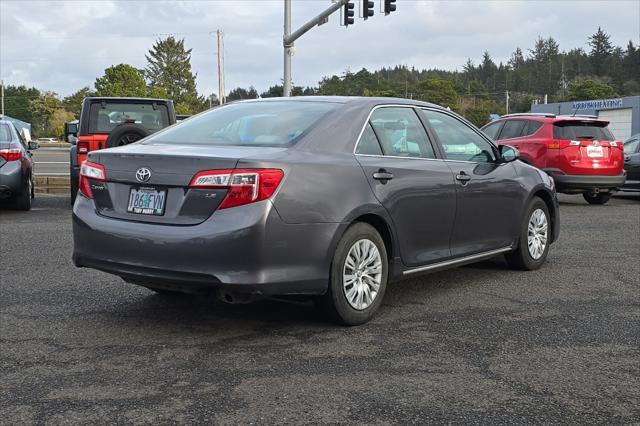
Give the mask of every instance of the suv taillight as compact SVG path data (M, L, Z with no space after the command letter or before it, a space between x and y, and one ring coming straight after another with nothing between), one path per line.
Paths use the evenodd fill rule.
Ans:
M84 141L80 141L78 142L77 143L77 153L80 154L87 154L89 150L89 146L88 142Z
M103 165L86 161L82 163L80 170L79 191L87 198L93 199L93 194L91 189L90 180L106 181L106 171Z
M267 199L273 194L279 185L284 175L283 171L279 169L227 169L223 170L215 170L201 171L194 176L189 186L192 188L224 188L228 189L227 194L218 208L223 209L251 203Z
M7 161L14 161L19 160L22 156L22 152L20 149L16 148L11 148L9 149L0 149L0 157L4 158Z

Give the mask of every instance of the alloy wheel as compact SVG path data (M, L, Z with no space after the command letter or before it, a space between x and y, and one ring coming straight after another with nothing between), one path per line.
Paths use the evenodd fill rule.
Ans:
M541 258L546 248L548 233L548 221L545 212L541 209L535 209L530 217L528 225L528 231L527 235L528 249L530 255L535 261Z
M363 310L372 305L378 294L380 288L382 277L382 259L378 248L375 243L368 239L360 239L353 244L349 251L345 260L343 271L343 290L347 301L351 307L357 310Z

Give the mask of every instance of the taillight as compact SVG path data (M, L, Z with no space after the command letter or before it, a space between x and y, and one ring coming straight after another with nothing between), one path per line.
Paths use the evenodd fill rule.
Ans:
M79 191L86 197L92 199L93 195L90 184L90 179L100 181L106 181L106 171L103 165L86 161L82 163L80 170Z
M580 146L581 142L576 140L572 140L560 139L561 140L554 139L548 144L548 148L551 149L561 149L565 148L569 146Z
M192 188L224 188L228 189L227 195L218 208L221 209L233 207L255 202L267 199L272 196L283 178L284 172L279 169L228 169L224 170L217 170L201 171L194 176L189 186Z
M78 142L77 143L77 153L80 154L87 154L89 150L89 146L88 142L84 141L80 141Z
M20 149L16 148L11 148L9 149L0 149L0 157L4 158L7 161L14 161L19 160L22 156L22 152Z

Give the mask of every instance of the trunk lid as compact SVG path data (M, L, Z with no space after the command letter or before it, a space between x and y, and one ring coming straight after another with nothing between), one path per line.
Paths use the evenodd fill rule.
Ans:
M194 225L205 221L218 207L227 193L227 189L219 188L190 188L189 184L196 173L205 170L235 169L239 159L262 154L283 151L287 148L229 146L208 146L153 144L131 144L130 145L91 153L88 160L105 166L107 182L92 181L91 186L98 213L105 216L125 220L153 223L179 225ZM137 176L137 172L142 169L147 169Z

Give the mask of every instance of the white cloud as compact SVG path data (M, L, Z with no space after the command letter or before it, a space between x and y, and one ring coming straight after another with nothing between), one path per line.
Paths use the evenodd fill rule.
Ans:
M145 65L144 55L157 37L169 34L184 37L187 47L192 48L192 66L198 77L198 90L204 94L216 91L217 83L215 38L210 33L219 28L225 32L226 88L254 85L261 91L282 79L282 0L246 1L242 0L165 2L161 1L22 1L0 0L0 75L9 84L27 84L66 95L93 82L110 65L125 62L141 68ZM420 1L398 0L398 11L388 17L378 14L366 22L359 20L349 28L339 27L337 15L333 15L329 23L313 30L296 43L297 52L293 60L293 77L296 84L315 85L321 77L349 69L374 68L402 63L419 68L459 69L469 56L478 62L484 50L488 50L496 61L506 61L515 47L530 48L538 35L555 37L562 49L586 47L587 38L599 25L611 35L614 44L625 46L630 39L637 43L640 30L640 1L500 1L490 2L468 1ZM328 5L328 0L293 0L293 28L297 27Z

